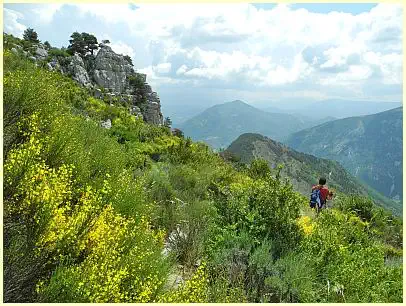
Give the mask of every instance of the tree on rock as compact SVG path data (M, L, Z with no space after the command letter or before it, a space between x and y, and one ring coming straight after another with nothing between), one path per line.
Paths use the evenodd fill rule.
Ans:
M86 52L90 52L93 56L95 50L99 49L98 48L98 43L97 39L94 35L86 33L82 33L83 41L84 39L85 48Z
M166 117L164 121L164 126L169 127L171 127L172 123L171 119L169 118L171 117Z
M70 36L71 38L71 40L69 40L70 44L67 49L70 54L78 53L82 56L84 56L86 52L85 53L84 42L82 36L79 32L75 32Z
M69 40L70 44L68 47L68 52L73 55L73 54L77 52L82 57L83 57L90 52L93 56L95 50L99 49L98 48L98 44L97 39L94 35L88 33L82 32L84 33L75 32L71 34L71 39Z
M49 42L47 41L45 41L44 44L44 46L46 50L50 50L51 48L51 46Z
M133 63L131 57L127 55L124 55L123 57L132 67L133 65Z
M30 42L39 43L38 36L38 34L32 28L28 28L24 31L23 35L23 39Z

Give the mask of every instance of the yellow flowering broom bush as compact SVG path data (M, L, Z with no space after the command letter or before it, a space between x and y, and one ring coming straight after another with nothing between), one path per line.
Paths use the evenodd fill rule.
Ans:
M168 303L180 303L178 302L187 303L203 303L208 302L208 280L207 275L206 264L202 263L198 268L191 278L182 285L177 290L169 292L163 295L159 300L159 302Z
M150 302L154 300L164 285L166 270L165 263L160 256L159 250L162 245L163 233L154 233L145 218L141 218L140 223L136 224L134 220L125 218L115 213L111 205L107 205L99 215L93 220L92 225L87 233L80 242L85 258L82 262L72 265L59 267L48 285L38 286L38 291L42 297L42 301L89 302Z
M82 191L74 191L76 182L73 178L74 166L63 165L56 169L48 167L41 158L43 142L36 124L38 118L35 114L30 117L30 133L28 141L11 151L5 167L7 188L14 188L14 197L7 206L9 215L18 215L32 228L36 242L35 256L48 259L47 264L50 271L57 268L50 280L45 279L37 286L41 301L127 302L147 302L155 299L166 278L166 265L160 253L163 243L164 232L152 230L146 216L139 216L137 220L126 218L116 213L112 206L105 201L112 192L107 179L101 190L95 190L89 186Z

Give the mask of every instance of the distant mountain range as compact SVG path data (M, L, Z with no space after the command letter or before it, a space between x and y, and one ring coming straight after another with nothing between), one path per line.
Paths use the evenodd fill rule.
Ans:
M179 126L183 131L185 135L191 137L193 140L205 142L214 148L225 148L235 139L240 135L248 132L259 133L273 138L277 140L283 140L290 134L311 126L317 125L330 119L322 119L318 118L314 120L307 118L302 118L290 114L278 113L270 113L256 108L238 100L213 106L212 106L196 116L186 121Z
M172 123L172 127L179 128L184 122L193 117L204 111L208 107L198 104L189 103L191 104L169 104L161 106L164 116L170 118Z
M275 103L270 102L265 106L263 103L260 109L270 112L277 112L295 115L303 117L316 118L334 117L340 119L348 117L368 115L381 112L402 106L402 104L398 102L382 102L360 101L355 101L335 99L331 99L310 103L309 102L303 103L292 103L294 102L286 103Z
M250 163L253 159L262 158L267 161L271 168L283 163L284 167L281 173L282 177L289 178L295 189L305 195L309 195L312 185L316 184L321 176L327 177L328 186L339 192L349 194L353 193L367 195L373 198L376 203L399 214L402 210L399 204L384 197L365 186L343 168L338 162L320 158L307 154L298 152L280 143L259 134L247 133L238 137L226 150L239 157L243 163Z
M346 118L333 121L292 134L285 143L296 150L320 157L338 161L351 173L382 194L402 203L403 193L403 162L402 158L403 142L403 107L372 115Z

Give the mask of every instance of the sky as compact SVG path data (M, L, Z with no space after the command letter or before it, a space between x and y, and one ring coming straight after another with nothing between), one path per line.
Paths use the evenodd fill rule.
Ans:
M70 35L75 31L92 33L100 40L109 39L114 51L131 56L136 70L147 74L147 80L160 97L162 105L181 105L208 106L238 99L250 103L283 103L332 99L402 102L402 7L396 4L254 4L245 3L223 4L45 4L4 4L4 32L20 37L27 27L35 28L41 41L49 41L51 45L59 47L68 45Z

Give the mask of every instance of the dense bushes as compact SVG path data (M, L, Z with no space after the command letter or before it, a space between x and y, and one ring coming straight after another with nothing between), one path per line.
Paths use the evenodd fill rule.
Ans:
M307 200L293 191L290 184L279 179L278 174L259 161L237 170L203 144L172 135L168 128L149 125L130 115L123 106L112 106L91 97L68 78L36 68L21 57L5 50L4 105L5 162L4 167L4 243L5 301L22 302L351 302L400 302L402 298L402 222L363 198L343 198L334 209L323 212L316 218L306 210ZM176 289L170 286L168 277L179 274L183 280ZM100 120L112 119L112 129L100 128Z

